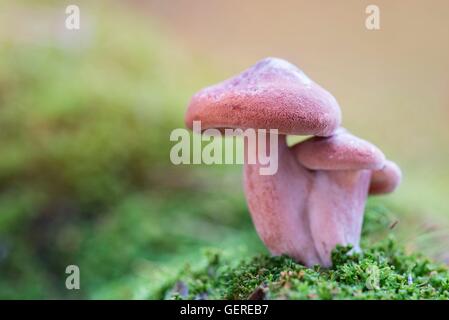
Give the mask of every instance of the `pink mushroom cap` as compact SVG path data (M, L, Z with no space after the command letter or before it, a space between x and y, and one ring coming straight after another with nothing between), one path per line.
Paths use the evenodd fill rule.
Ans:
M359 138L351 134L345 128L339 128L332 137L314 137L295 145L291 148L297 160L306 168L312 170L324 170L328 171L337 170L359 170L368 169L372 171L369 189L369 194L373 195L390 193L394 191L401 181L402 174L400 168L392 161L385 159L384 155L376 146L365 140Z
M284 60L276 58L267 58L260 61L245 71L238 75L213 86L208 87L195 94L189 104L185 120L187 127L192 128L193 121L201 121L202 129L214 128L267 129L278 129L280 134L329 136L339 127L341 120L341 113L338 103L330 93L311 80L297 67Z
M314 170L354 170L369 169L374 170L381 169L385 163L385 156L376 146L367 141L350 134L347 130L340 128L333 136L324 138L320 137L311 138L294 146L292 149L299 162L309 169Z
M369 192L371 195L384 194L393 192L397 187L400 183L402 178L402 174L400 169L398 165L391 161L387 160L384 167L382 169L374 171L372 174Z

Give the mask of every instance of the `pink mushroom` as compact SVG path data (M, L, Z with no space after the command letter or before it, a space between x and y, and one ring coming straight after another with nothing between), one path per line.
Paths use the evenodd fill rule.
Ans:
M191 129L194 121L201 121L202 128L279 129L278 148L267 152L278 152L278 172L273 175L261 175L259 170L263 165L258 162L254 164L244 163L244 187L249 209L258 234L273 255L286 254L308 266L319 264L327 267L331 265L331 252L337 244L346 245L351 244L358 250L364 207L368 192L375 194L391 192L400 181L400 170L396 165L385 160L383 153L371 144L355 137L339 127L341 120L340 108L332 95L308 78L301 70L284 60L267 57L239 75L213 86L205 88L193 96L186 115L186 125ZM312 135L317 136L289 148L286 142L286 135ZM245 152L249 151L245 140Z
M357 138L341 127L332 137L324 138L312 138L293 146L291 150L300 165L309 170L308 174L313 181L309 190L308 197L304 200L312 239L318 255L319 263L324 266L331 266L331 252L337 244L344 245L352 245L355 251L360 251L359 244L365 205L368 194L378 194L392 192L400 182L401 172L398 166L392 162L385 159L384 154L376 147L367 141Z

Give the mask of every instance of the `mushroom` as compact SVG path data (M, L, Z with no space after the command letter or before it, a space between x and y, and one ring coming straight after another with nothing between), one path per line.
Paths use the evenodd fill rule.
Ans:
M400 179L399 167L387 161L381 151L369 143L357 138L340 128L341 116L339 105L332 95L310 79L299 69L285 60L274 58L265 58L242 73L221 83L201 90L191 99L186 116L186 125L192 129L194 121L201 121L201 129L224 129L228 128L249 129L278 129L278 136L270 132L265 135L278 140L277 150L271 150L269 145L265 146L269 156L277 151L278 169L274 175L260 175L260 169L265 165L258 161L244 164L244 188L249 210L257 232L271 253L275 255L286 254L307 266L318 264L327 267L331 265L331 250L338 244L345 245L352 244L357 251L359 247L360 232L365 201L369 191L374 194L393 191ZM311 135L316 136L290 148L286 142L286 135ZM248 141L244 140L245 154L257 151L249 148Z
M351 134L341 127L333 136L326 138L314 137L293 146L291 150L300 165L309 170L309 174L313 176L313 182L311 186L306 204L312 238L320 260L320 264L324 266L331 266L331 251L338 245L352 245L355 252L360 250L359 243L363 219L365 204L368 194L379 194L392 192L398 185L401 179L401 172L398 166L391 161L385 159L384 154L374 145Z

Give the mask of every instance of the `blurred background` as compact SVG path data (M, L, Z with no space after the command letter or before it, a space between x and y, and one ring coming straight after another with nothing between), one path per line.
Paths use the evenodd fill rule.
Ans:
M181 269L193 266L209 248L219 249L234 258L266 252L252 227L242 191L240 166L174 166L169 161L170 131L183 126L183 116L189 99L198 89L232 76L267 56L281 57L299 66L306 74L333 94L341 105L345 127L357 135L374 142L403 168L404 181L396 193L368 202L390 212L397 225L392 231L409 250L419 250L435 259L448 263L449 225L449 89L449 3L444 0L359 1L260 1L155 0L149 1L1 1L0 5L0 298L125 298L134 299L158 297L158 290ZM81 273L81 290L68 291L65 286L65 267L71 264L79 265ZM374 3L380 7L380 30L370 31L365 28L365 7ZM81 11L81 30L67 30L65 8L76 3Z

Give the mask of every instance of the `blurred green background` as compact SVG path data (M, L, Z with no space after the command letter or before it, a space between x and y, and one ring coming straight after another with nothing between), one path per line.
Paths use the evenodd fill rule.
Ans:
M183 116L190 96L200 88L233 75L266 56L282 57L298 65L313 79L334 94L342 107L345 126L354 133L375 143L403 167L404 181L396 193L370 202L387 208L399 222L393 231L408 250L420 250L437 260L449 263L449 204L447 200L449 185L449 5L447 1L376 1L381 11L381 30L369 32L364 26L368 1L223 1L11 1L0 2L0 298L155 298L162 286L187 264L196 265L208 248L220 249L231 258L266 252L252 227L243 195L240 166L174 166L169 162L170 131L183 126ZM68 4L79 4L81 11L81 30L71 32L64 27L65 9ZM81 290L70 291L65 288L65 267L71 264L79 265L81 272Z

